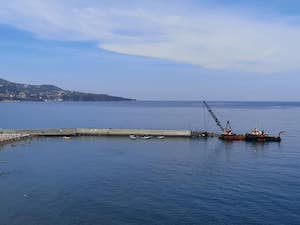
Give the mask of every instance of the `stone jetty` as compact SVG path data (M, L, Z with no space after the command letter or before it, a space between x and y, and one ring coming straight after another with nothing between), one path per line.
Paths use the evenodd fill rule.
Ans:
M144 129L117 129L109 128L105 129L85 128L59 128L57 129L26 129L21 130L3 129L0 130L0 144L3 144L21 140L24 139L34 137L64 137L87 136L97 136L124 137L132 135L141 136L160 136L178 138L185 138L212 137L216 137L217 134L206 132L199 131L181 130L166 130Z
M31 135L29 134L13 133L0 133L0 145L2 145L18 141L26 139L31 137Z

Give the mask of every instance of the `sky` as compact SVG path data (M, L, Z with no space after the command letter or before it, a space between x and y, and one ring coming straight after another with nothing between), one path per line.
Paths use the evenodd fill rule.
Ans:
M299 101L300 91L300 41L300 0L178 0L25 0L0 0L0 78L22 83L43 84L53 84L66 89L123 96L143 100L204 100L275 101Z

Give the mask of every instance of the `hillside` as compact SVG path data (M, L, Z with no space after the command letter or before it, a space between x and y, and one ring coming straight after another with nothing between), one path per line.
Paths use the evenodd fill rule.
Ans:
M2 79L0 79L0 101L129 101L134 99L130 99L121 97L112 96L104 94L100 94L86 93L74 91L64 90L60 88L53 85L33 85L16 83L12 82Z

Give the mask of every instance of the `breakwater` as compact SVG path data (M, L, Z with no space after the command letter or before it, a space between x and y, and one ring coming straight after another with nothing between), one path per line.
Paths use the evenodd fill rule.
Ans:
M110 128L106 129L82 128L63 128L61 129L26 129L20 130L8 129L4 129L0 130L0 144L8 143L8 142L21 140L26 138L35 137L60 137L89 136L116 136L123 137L131 135L142 136L159 136L170 137L187 138L210 137L214 137L219 135L213 133L201 131L179 130L165 130L143 129L114 129Z
M60 129L32 129L20 130L4 129L0 130L0 135L18 134L19 135L43 136L120 136L137 135L141 136L143 135L160 136L162 135L168 137L200 137L205 135L210 136L214 136L217 134L206 132L201 131L179 130L165 130L143 129L115 129L111 128L105 129L83 128L64 128Z

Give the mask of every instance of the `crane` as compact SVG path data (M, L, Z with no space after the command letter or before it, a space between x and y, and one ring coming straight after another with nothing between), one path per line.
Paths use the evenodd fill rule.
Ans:
M203 102L205 106L208 110L208 111L216 123L219 128L220 128L222 132L227 134L231 134L232 130L230 124L229 120L228 122L227 120L226 127L224 128L219 120L210 107L207 103L208 102L204 101Z

